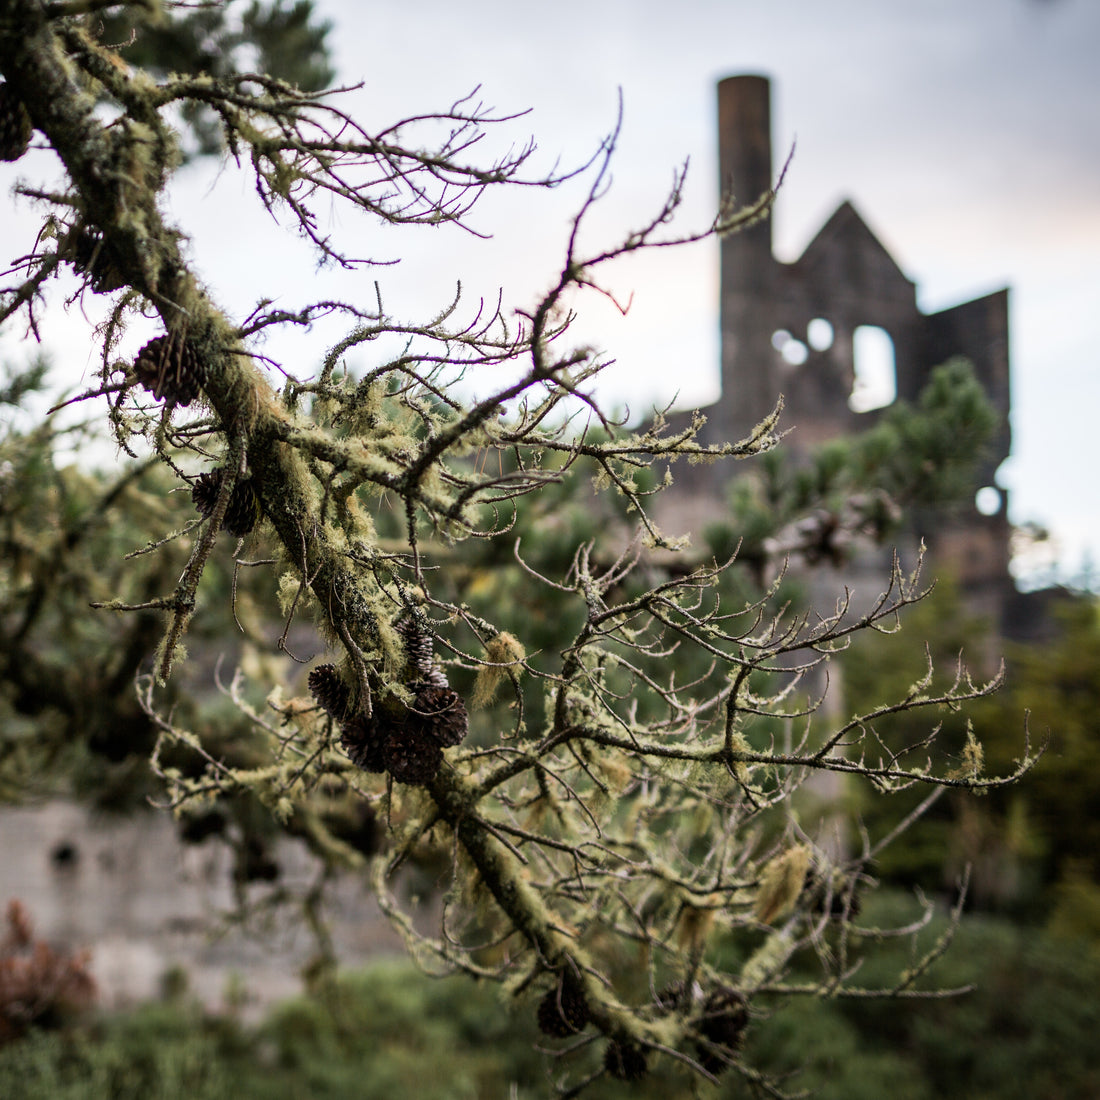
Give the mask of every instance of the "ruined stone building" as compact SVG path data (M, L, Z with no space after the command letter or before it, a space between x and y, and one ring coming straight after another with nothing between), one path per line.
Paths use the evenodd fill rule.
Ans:
M995 472L1011 451L1008 289L928 315L918 307L916 288L851 204L843 201L792 264L775 259L770 218L721 242L721 399L705 411L704 442L741 439L772 410L780 393L786 401L781 426L794 429L783 444L803 452L823 442L867 426L876 412L860 411L856 353L861 334L870 331L892 346L897 399L915 400L934 367L957 355L969 359L999 417L999 425L980 469L981 512L976 504L962 515L922 517L923 528L910 531L911 549L921 537L929 544L932 565L952 570L973 609L1001 631L1010 626L1016 593L1009 571L1009 529L1006 492L995 485ZM769 79L745 74L724 79L718 86L719 167L722 191L745 203L770 190L775 180L771 132ZM689 495L719 506L723 485L712 483L719 466L676 478ZM870 570L882 571L882 557Z

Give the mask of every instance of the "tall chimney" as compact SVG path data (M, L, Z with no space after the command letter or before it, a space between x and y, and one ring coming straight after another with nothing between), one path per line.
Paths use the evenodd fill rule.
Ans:
M720 299L722 352L722 398L708 427L718 438L739 439L749 432L773 407L780 387L774 373L775 354L771 344L777 266L773 256L770 216L747 229L724 238L721 245ZM740 75L722 80L718 86L718 119L720 184L723 194L732 193L737 206L749 205L773 187L769 79L756 75Z
M719 183L722 195L731 194L739 206L752 203L772 187L772 164L770 82L767 77L755 75L741 75L723 79L718 86ZM767 219L734 238L741 244L752 244L753 250L764 254L761 258L771 259L772 254L771 220Z

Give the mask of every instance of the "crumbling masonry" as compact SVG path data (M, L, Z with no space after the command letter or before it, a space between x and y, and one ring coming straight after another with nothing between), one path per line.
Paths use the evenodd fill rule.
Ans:
M998 427L979 472L985 515L975 505L962 515L921 517L911 537L923 537L930 547L933 570L948 568L960 583L972 609L1007 634L1016 594L1009 572L1009 530L1006 492L995 487L994 474L1011 450L1008 289L928 315L918 309L915 284L907 278L849 201L843 202L796 260L786 264L774 258L770 218L721 241L721 399L707 410L703 439L709 442L742 438L771 411L779 394L785 397L782 425L795 429L784 443L800 451L867 426L875 412L855 412L851 400L855 383L854 340L860 326L873 326L887 334L893 345L897 399L915 400L934 367L957 355L969 359L998 415ZM747 75L727 78L717 86L720 186L740 201L751 201L773 186L776 173L772 155L769 80L763 76ZM723 486L707 482L714 474L677 471L677 481L697 503L721 495Z

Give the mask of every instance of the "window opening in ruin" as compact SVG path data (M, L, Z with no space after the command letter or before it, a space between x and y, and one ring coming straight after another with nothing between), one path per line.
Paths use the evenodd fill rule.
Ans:
M975 505L979 513L984 516L994 516L1000 512L1003 500L1000 490L993 486L986 485L979 489L975 496Z
M802 341L793 338L785 344L781 352L782 357L787 363L793 366L799 366L805 363L809 354L808 349Z
M827 351L834 343L834 332L833 327L829 321L823 318L814 318L807 324L807 342L812 349L819 352Z
M772 344L779 352L785 363L794 366L799 366L805 363L809 355L809 351L805 343L793 337L790 332L784 329L780 329L773 333Z
M894 346L891 338L885 330L877 326L864 325L856 328L853 337L854 386L849 399L849 406L854 412L864 413L890 405L896 399L896 379Z
M70 870L75 868L79 861L79 851L74 843L67 841L63 841L56 844L51 851L50 858L55 870Z

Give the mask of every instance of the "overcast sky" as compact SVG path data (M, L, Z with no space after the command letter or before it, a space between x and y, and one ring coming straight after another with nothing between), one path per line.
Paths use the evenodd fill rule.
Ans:
M591 228L593 242L639 224L661 203L675 167L690 157L689 183L680 224L686 231L709 222L716 202L715 83L724 76L749 72L771 76L776 156L797 140L797 150L774 217L778 257L793 260L840 201L849 197L909 277L917 281L920 307L935 310L1007 285L1011 287L1014 456L1002 479L1012 493L1011 518L1052 527L1071 572L1087 550L1100 563L1100 507L1095 486L1100 448L1100 4L1095 0L740 0L562 0L547 6L494 0L419 0L414 4L320 0L317 7L335 23L333 42L341 81L365 83L353 102L373 126L444 106L480 84L479 98L503 111L532 110L505 130L509 141L538 140L537 166L585 161L614 122L620 88L626 110L612 188ZM234 310L247 313L260 295L279 293L287 305L334 293L346 298L370 295L378 277L393 308L409 313L433 309L452 294L456 278L474 299L505 289L505 301L522 308L552 279L580 186L544 197L530 191L485 200L474 221L493 241L443 231L404 235L364 226L366 244L378 257L402 257L401 265L355 276L313 271L304 253L281 253L263 219L245 212L246 181L208 166L183 173L171 211L193 233L192 252L214 292ZM597 298L583 303L581 335L615 356L605 395L638 411L680 393L680 404L709 403L718 396L717 244L709 242L623 267L611 281L634 304L625 320ZM88 352L73 350L74 324L54 328L72 378L89 369Z

